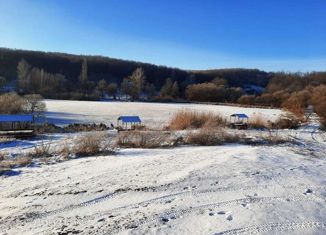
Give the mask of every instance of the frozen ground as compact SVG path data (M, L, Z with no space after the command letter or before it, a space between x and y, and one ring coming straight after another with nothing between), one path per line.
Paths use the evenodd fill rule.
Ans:
M260 115L269 120L275 120L282 112L277 109L242 108L229 106L217 105L193 104L180 104L152 103L130 102L102 102L80 101L67 101L47 100L46 104L48 111L46 116L47 116L48 121L58 124L64 124L76 122L94 122L99 123L101 122L107 124L114 123L115 125L118 116L123 115L135 115L140 116L144 124L158 127L166 124L166 123L175 112L182 109L186 109L219 113L227 117L232 114L240 112L245 113L249 116L256 115Z
M104 156L70 160L62 163L14 169L11 174L0 178L0 234L67 234L71 233L94 234L232 234L326 234L326 133L319 131L317 123L312 123L294 131L286 130L278 132L295 140L298 144L286 144L275 146L261 146L231 145L207 147L182 147L167 149L121 149L115 156ZM146 108L147 114L153 113L151 118L161 116ZM15 146L6 146L6 151L14 151ZM57 136L56 144L60 144L60 136Z

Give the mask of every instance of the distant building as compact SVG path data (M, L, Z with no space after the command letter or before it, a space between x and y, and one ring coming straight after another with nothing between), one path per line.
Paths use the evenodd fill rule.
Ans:
M127 130L130 129L135 129L136 126L140 126L141 124L141 120L139 116L119 116L117 120L117 125L119 129Z
M230 116L230 123L231 127L239 129L246 129L248 126L248 121L249 117L245 114L241 113L236 113L231 115Z

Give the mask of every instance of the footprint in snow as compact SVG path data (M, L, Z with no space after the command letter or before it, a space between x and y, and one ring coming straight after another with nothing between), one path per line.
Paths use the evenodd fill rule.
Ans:
M308 195L313 193L313 190L309 189L306 189L305 193L303 194Z
M233 219L232 215L229 215L225 218L229 221L232 221Z

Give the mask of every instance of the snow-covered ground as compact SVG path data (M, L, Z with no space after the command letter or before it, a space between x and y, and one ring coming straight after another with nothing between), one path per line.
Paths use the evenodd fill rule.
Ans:
M247 114L249 117L253 115L259 115L268 120L274 121L283 111L276 109L245 108L241 108L232 106L218 105L194 104L178 104L130 102L101 102L83 101L47 100L46 104L48 111L46 115L48 121L58 124L66 124L76 122L90 122L110 124L111 123L116 123L117 118L121 115L135 115L140 116L145 125L149 125L159 127L165 125L174 113L180 110L185 109L218 113L226 117L234 113L239 113L239 112Z
M71 160L57 164L18 168L13 170L10 175L0 177L0 234L67 234L72 233L93 234L271 234L326 234L326 134L318 129L318 124L312 123L297 130L283 130L278 133L294 140L298 143L273 146L230 145L206 147L194 147L190 146L164 149L122 149L112 156L102 156ZM140 109L144 118L156 124L156 120L167 121L166 116L184 105L127 103L119 103L120 108L113 106L108 112L103 108L112 104L104 103L104 107L96 102L91 113L92 102L72 102L67 106L61 105L67 101L49 101L48 106L50 112L74 112L79 117L85 116L99 121L101 109L110 119L119 114L136 114ZM202 110L215 110L227 114L236 110L247 113L261 112L271 117L278 115L280 111L247 109L242 108L198 105L189 105ZM6 146L6 151L14 150L15 146ZM57 135L56 144L60 144L60 138L65 139Z

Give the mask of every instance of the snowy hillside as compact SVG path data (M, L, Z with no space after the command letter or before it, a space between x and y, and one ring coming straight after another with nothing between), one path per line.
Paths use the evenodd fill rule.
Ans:
M0 234L71 234L75 233L90 234L256 234L326 234L326 134L318 129L318 124L313 122L296 130L279 130L279 135L287 136L296 142L279 145L265 145L255 146L235 144L208 147L190 146L161 149L121 149L114 155L75 159L60 163L17 168L0 178ZM116 115L129 113L136 114L141 112L144 119L156 126L160 122L165 123L171 112L189 105L165 104L69 102L65 101L47 101L49 112L59 118L61 112L74 114L77 119L84 117L88 120L114 120ZM261 110L222 106L191 105L192 109L216 111L227 115L239 109L249 115L259 112L271 118L281 114L279 110ZM38 141L21 141L19 146L1 145L1 151L22 151L32 147ZM62 145L67 135L53 135L54 144ZM257 135L261 133L251 133Z

